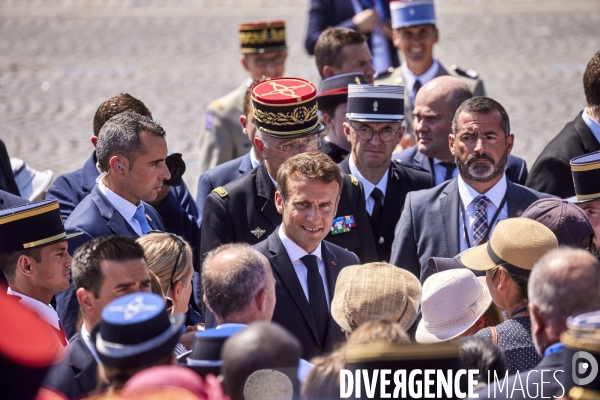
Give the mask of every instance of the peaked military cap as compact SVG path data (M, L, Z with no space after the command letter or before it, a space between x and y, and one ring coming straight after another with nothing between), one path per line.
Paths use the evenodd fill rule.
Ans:
M404 87L396 85L380 85L366 84L362 85L350 84L348 88L347 120L366 122L402 122L404 119Z
M363 74L357 73L349 73L347 74L337 75L323 80L319 86L318 103L319 109L330 108L347 102L348 96L348 84L366 84L367 82Z
M570 162L576 196L566 199L570 202L575 203L583 203L598 200L600 200L600 188L597 183L600 182L600 152L595 152L573 158Z
M285 21L281 20L275 21L239 24L239 38L242 54L254 53L263 53L287 49L286 42Z
M390 1L390 7L392 23L392 28L397 29L420 25L431 24L435 25L436 23L434 4L433 0L397 0L393 1Z
M283 77L264 80L253 85L250 90L254 116L257 128L268 135L273 137L285 139L302 137L319 133L324 130L324 126L318 121L317 91L315 86L310 82L301 78Z
M8 253L25 249L41 247L63 241L82 234L81 232L67 234L65 230L58 203L56 200L46 200L10 208L0 211L0 253Z

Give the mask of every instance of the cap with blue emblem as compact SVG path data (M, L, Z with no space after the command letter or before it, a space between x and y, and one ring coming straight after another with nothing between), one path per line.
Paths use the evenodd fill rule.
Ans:
M362 85L350 84L348 87L348 95L347 112L346 116L349 121L372 122L402 122L404 119L404 87L396 85L380 85L366 84Z
M133 293L119 298L108 304L103 310L101 322L96 325L91 333L91 339L95 346L100 361L107 366L116 368L127 369L152 365L157 362L172 354L178 341L182 326L185 320L185 314L169 315L162 297L151 293Z
M65 230L58 203L55 199L42 201L5 209L0 211L0 254L8 253L25 249L41 247L60 242L82 234L81 232L67 234Z
M328 109L347 102L348 94L348 84L366 84L367 82L363 74L357 73L349 73L347 74L342 74L327 78L322 81L319 87L318 98L318 105L320 110Z
M395 1L390 1L390 9L393 29L398 29L420 25L431 24L435 25L436 23L434 4L433 0L397 0Z
M570 160L571 171L573 179L576 196L566 199L570 202L578 204L598 200L600 200L600 188L597 183L600 182L600 152L595 152L576 157Z
M199 374L203 377L209 374L219 375L222 363L221 356L221 350L226 340L239 331L247 327L247 325L241 324L225 324L216 328L196 332L192 346L192 350L178 357L177 362L179 365L183 365Z

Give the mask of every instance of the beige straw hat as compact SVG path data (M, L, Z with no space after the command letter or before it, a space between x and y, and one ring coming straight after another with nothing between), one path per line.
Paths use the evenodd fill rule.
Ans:
M336 282L335 291L331 306L331 313L333 318L344 331L351 332L363 323L381 318L400 323L404 329L410 328L418 312L421 292L421 285L419 281L412 273L388 263L375 262L362 265L356 265L343 268L339 274Z
M478 319L484 314L492 303L492 299L487 286L480 281L471 270L463 269L453 269L436 273L428 278L423 285L422 304L422 318L417 328L415 338L418 343L436 343L456 338L473 326Z
M488 243L474 247L462 253L460 261L469 269L482 271L491 269L498 265L504 267L511 273L528 277L531 270L536 262L547 252L558 247L558 242L554 233L546 226L536 221L526 218L511 218L498 222Z

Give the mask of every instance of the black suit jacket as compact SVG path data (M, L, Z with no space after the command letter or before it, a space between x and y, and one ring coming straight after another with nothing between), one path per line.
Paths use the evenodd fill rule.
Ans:
M196 201L199 209L199 221L202 222L202 213L206 198L212 191L216 187L222 186L239 178L252 170L252 164L249 152L245 155L218 165L202 173L199 178Z
M70 240L68 250L71 256L78 247L92 238L109 235L114 235L130 237L137 237L138 235L124 218L112 205L96 185L88 196L83 199L71 214L65 223L65 228L68 233L77 232L83 232L83 234ZM76 323L78 315L79 306L72 283L69 288L56 294L57 312L65 332L70 339L75 333ZM146 213L150 227L156 230L165 231L161 218L154 208L148 204L144 203Z
M305 43L306 50L310 55L314 55L314 49L317 39L324 30L329 27L343 27L355 30L357 29L356 25L352 22L355 12L351 0L311 0L311 6L309 16L309 21ZM400 64L398 53L394 46L392 41L388 39L388 53L391 55L392 67L398 67ZM389 0L382 0L386 13L385 19L391 19L389 5ZM367 36L370 49L371 45L370 35Z
M530 371L524 371L519 373L519 378L516 373L507 379L502 392L500 387L492 382L485 388L477 392L479 399L522 399L559 398L567 395L565 384L566 375L565 371L566 367L563 360L564 355L562 350L544 357L540 363ZM501 379L500 386L504 383ZM533 396L529 397L528 393ZM542 376L541 371L544 371Z
M533 165L526 183L527 187L563 198L574 196L575 194L570 165L570 160L575 157L589 153L600 151L600 144L584 121L581 111L574 120L566 124L562 130L543 150Z
M201 254L203 258L206 253L222 244L240 242L246 242L254 245L269 236L282 221L282 217L276 209L274 199L276 190L263 163L245 176L224 186L226 193L222 196L213 191L206 199L203 215L203 226L201 232ZM344 175L343 187L336 217L353 215L356 225L350 232L327 236L326 240L357 254L363 262L370 262L378 260L365 206L365 200L362 186L356 178Z
M326 340L325 343L319 343L317 331L310 306L291 261L276 230L267 239L253 246L269 259L276 282L276 305L272 321L280 324L299 339L303 347L303 358L309 360L313 357L332 351L336 344L345 340L345 335L330 314ZM333 244L323 241L321 249L327 277L327 283L329 294L329 302L333 299L336 281L340 271L346 266L361 263L356 255Z
M43 385L56 389L68 397L69 399L86 397L96 389L98 381L97 364L92 354L86 345L80 333L73 338L68 347L69 351L68 356L61 362L52 367L45 378Z
M457 179L452 179L430 189L409 193L406 198L404 210L396 227L390 262L399 267L409 270L423 282L434 273L427 266L428 257L443 257L450 258L455 256L460 252L459 211L459 193ZM508 217L517 217L538 199L552 196L540 193L507 180L507 197Z
M405 164L417 166L431 172L431 187L435 186L435 176L432 170L431 163L431 159L419 151L417 145L392 155L392 159ZM528 175L527 165L525 161L519 157L509 154L507 159L507 163L505 167L505 173L508 179L513 182L524 186Z
M388 171L388 180L386 188L385 200L378 232L373 232L374 239L379 261L386 262L390 260L396 225L399 219L404 206L406 195L410 192L430 188L430 173L392 161ZM343 172L350 174L349 160L347 158L338 164Z

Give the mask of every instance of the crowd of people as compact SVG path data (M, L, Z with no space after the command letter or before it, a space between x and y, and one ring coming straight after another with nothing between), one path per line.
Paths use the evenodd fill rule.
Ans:
M600 260L600 50L590 59L582 79L587 105L545 148L529 172L524 160L511 154L515 140L508 113L500 103L487 96L476 71L446 65L432 55L438 32L433 1L312 0L306 44L323 80L318 86L300 77L284 77L287 52L284 20L239 25L241 62L248 75L237 89L208 105L200 134L200 176L195 200L182 178L186 168L181 155L168 153L165 131L142 101L124 92L101 103L94 117L91 141L95 149L82 168L56 178L42 201L22 195L16 177L0 164L0 264L7 295L0 294L2 393L8 399L316 399L351 397L344 371L356 371L356 398L373 390L359 375L382 370L476 370L476 382L456 378L465 398L600 398ZM449 394L438 387L437 398L452 398ZM574 359L587 356L583 371ZM421 398L410 389L408 397Z

